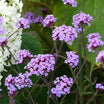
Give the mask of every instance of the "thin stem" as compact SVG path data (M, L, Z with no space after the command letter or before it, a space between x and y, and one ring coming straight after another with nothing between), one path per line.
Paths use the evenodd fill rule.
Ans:
M76 38L75 37L76 40L83 49L84 49L84 48L80 41ZM85 48L86 48L86 47L85 46Z
M81 26L82 28L82 38L84 50L84 57L86 57L86 53L85 44L84 40L85 41L84 37L83 26Z
M54 46L57 54L57 48L56 41L54 41Z
M7 45L5 43L5 46L9 52L13 59L15 63L20 74L20 69L18 65L19 64L16 64L16 60L12 53L9 49Z
M62 103L64 100L67 94L67 92L61 100L59 104L63 104Z
M79 75L86 62L87 60L88 54L90 53L88 53L84 60L84 61L77 74L75 78L74 79L73 84L75 82Z
M83 0L82 9L83 12L84 10L85 0Z
M36 104L35 103L31 94L28 88L26 88L29 95L32 102L32 104Z
M51 91L50 93L51 88L49 86L48 89L49 93L48 91L47 102L47 104L51 103L50 102L50 95Z
M16 74L17 76L18 74L18 73L14 67L13 66L13 65L8 56L7 57L7 58L10 64L13 69L13 70Z
M103 12L97 17L96 17L95 21L94 19L90 26L89 26L84 30L86 30L94 23L99 19L101 18L104 13L104 9Z
M18 76L18 73L10 60L8 56L7 57L7 58L10 64L13 69L13 70ZM2 47L3 52L4 51L4 47Z
M57 56L62 58L66 60L67 58L61 55L57 55Z
M17 32L21 27L19 28L8 37L9 38Z
M94 98L97 94L97 92L95 92L93 96L90 98L86 104L89 104Z
M66 10L62 19L61 26L63 24L65 17L69 7L69 5L68 3Z

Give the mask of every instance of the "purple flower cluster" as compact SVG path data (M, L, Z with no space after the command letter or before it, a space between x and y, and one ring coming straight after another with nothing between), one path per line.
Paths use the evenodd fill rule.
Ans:
M86 14L82 12L79 14L77 14L73 16L73 23L72 23L77 30L78 32L82 31L82 25L85 24L89 25L91 24L89 22L94 19L88 14ZM83 29L83 31L84 31L84 30Z
M22 17L23 18L19 18L21 19L17 20L16 24L17 28L23 27L21 28L25 29L30 28L30 27L29 23L31 22L27 21L29 20Z
M16 90L18 89L14 86L15 80L14 82L15 77L12 77L11 73L9 76L8 74L8 76L5 80L5 86L7 86L7 88L9 91L9 93L7 93L11 96L14 96L15 98L16 94Z
M19 89L26 87L31 87L32 86L32 82L31 81L26 73L25 74L19 73L20 74L16 77L12 77L11 73L5 80L5 86L7 86L7 88L9 91L9 95L14 96L16 96L17 87Z
M51 89L51 91L54 96L61 97L62 93L64 96L67 92L68 95L70 92L70 88L73 83L73 79L72 78L68 78L66 77L68 76L64 75L60 77L57 77L55 81L54 80L54 85L57 85Z
M66 58L65 63L69 63L69 65L73 68L77 66L79 62L79 56L74 53L76 52L72 51L69 51L71 52L66 52L67 56L67 60Z
M53 27L54 26L57 19L58 18L53 18L55 17L51 14L49 15L47 15L43 21L43 26L46 27Z
M103 46L104 43L101 39L100 35L98 34L100 33L92 33L87 36L89 44L87 44L87 49L88 47L89 52L94 52L94 50L96 50L99 46L100 48L102 44Z
M74 0L62 0L64 4L65 6L65 4L69 4L73 7L77 7L77 2Z
M25 63L23 62L27 59L30 59L34 56L30 54L32 53L29 52L29 50L24 50L26 49L22 50L19 50L17 53L17 60L18 60L16 64L20 64Z
M58 40L67 42L69 45L72 45L72 40L73 42L75 37L76 39L78 36L78 35L75 28L74 28L70 26L62 25L63 26L55 27L57 28L52 31L53 36L52 34L53 40Z
M104 86L100 83L97 83L96 86L97 91L103 91L104 90Z
M43 55L39 54L40 55L36 55L35 58L31 59L31 61L26 65L28 66L24 66L26 67L24 68L29 70L31 74L36 74L37 76L42 75L48 76L46 75L48 75L48 71L49 73L52 69L52 72L54 70L55 58L54 59L53 55L47 54Z
M100 51L96 58L96 62L101 62L104 66L104 50L103 50L101 51Z
M25 15L25 19L30 23L28 24L37 23L41 23L42 25L43 21L43 17L40 15L39 14L37 18L33 13L29 12L28 11Z
M43 21L43 17L40 15L34 19L34 23L41 23L42 25Z
M32 85L32 83L30 79L29 79L27 74L25 73L26 74L19 73L19 74L16 78L15 76L14 83L15 81L15 86L19 89L26 87L31 87Z
M31 24L34 22L35 16L34 14L30 12L26 12L25 17L26 21L27 19L30 25Z
M0 47L3 47L6 43L7 45L8 39L9 38L1 37L0 37Z

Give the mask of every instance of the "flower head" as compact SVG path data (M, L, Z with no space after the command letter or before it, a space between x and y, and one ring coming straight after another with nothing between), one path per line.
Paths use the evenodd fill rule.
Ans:
M31 74L36 74L37 76L42 75L46 76L49 74L47 73L54 70L55 58L54 59L53 55L47 54L43 55L39 54L40 55L36 55L35 58L31 59L31 61L26 65L28 66L24 66L26 67L24 68L29 70Z
M29 50L24 50L26 49L22 50L19 50L17 53L17 61L18 59L17 64L20 64L25 63L23 62L27 59L30 59L34 56L30 54Z
M1 37L0 37L0 46L3 47L6 43L7 45L8 39L9 38Z
M103 91L104 90L104 86L100 83L97 83L96 86L97 91Z
M72 40L73 42L75 37L76 39L78 35L75 29L76 28L74 28L70 26L62 25L63 26L55 27L57 28L53 30L52 33L53 40L58 40L67 42L69 45L72 45Z
M102 47L100 46L104 44L104 42L99 38L101 38L99 34L100 33L94 33L90 34L87 36L89 44L87 44L87 49L88 47L89 52L94 52L94 50L95 50L100 47Z
M58 97L61 97L61 95L65 95L66 93L69 94L70 92L70 88L73 83L73 79L72 78L68 78L66 75L62 75L64 76L59 77L58 76L54 82L55 88L54 86L51 90L52 94Z
M25 73L26 74L19 73L19 74L16 78L15 76L14 82L15 80L15 86L19 89L26 87L31 87L33 85L31 80L29 78L27 74Z
M21 27L25 29L28 28L30 28L29 21L28 20L24 18L20 18L16 23L17 28L20 28Z
M70 52L66 52L67 56L67 60L66 58L65 63L69 63L69 65L73 68L77 66L79 62L79 56L74 53L76 52L71 51Z
M72 23L77 30L78 32L82 31L82 25L85 24L90 25L89 21L90 22L92 20L93 20L91 16L88 14L86 14L82 12L79 14L77 14L73 16L73 23Z
M55 24L57 18L53 18L55 17L51 14L49 15L47 15L43 21L43 26L46 27L53 27Z
M41 23L42 25L43 21L43 17L40 15L34 19L34 23Z
M35 16L34 14L30 12L26 12L25 17L26 21L27 19L30 25L31 24L34 22Z
M77 2L74 0L62 0L64 4L65 6L65 4L69 4L73 7L77 7Z
M101 62L104 66L104 50L103 50L99 52L96 58L96 62Z

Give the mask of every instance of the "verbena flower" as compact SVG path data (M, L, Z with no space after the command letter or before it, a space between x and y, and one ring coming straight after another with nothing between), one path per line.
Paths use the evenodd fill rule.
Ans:
M43 55L39 54L40 55L36 55L35 58L31 59L31 60L27 65L26 67L25 65L25 69L28 69L30 71L31 75L34 74L38 75L37 76L41 75L48 76L48 74L49 72L54 70L55 58L54 59L53 55L47 54Z
M104 66L104 50L103 50L99 52L96 58L96 62L101 62Z
M73 16L73 23L72 23L77 30L78 32L82 31L82 25L85 24L90 25L90 21L94 19L88 14L86 14L82 12ZM83 30L84 32L84 29Z
M8 38L2 37L0 37L0 46L2 47L7 44L8 40Z
M74 28L70 26L62 25L63 26L56 27L52 32L53 41L54 40L58 40L67 42L69 45L72 45L72 41L73 41L75 40L73 39L78 37L78 35L75 29L76 28Z
M66 52L67 56L67 60L66 58L65 63L69 63L69 65L73 68L77 66L79 62L79 56L74 53L76 52L72 51L69 51L71 52Z
M6 85L8 90L10 91L8 93L10 94L8 95L15 96L15 91L16 93L17 89L14 85L15 83L14 79L15 81L15 77L12 77L11 73L9 76L8 74L8 76L5 80L5 87Z
M26 87L31 87L33 85L31 80L29 78L27 74L25 72L24 74L20 73L19 74L16 78L15 76L14 82L15 80L15 86L19 89Z
M5 87L6 85L8 90L9 90L8 94L9 92L9 95L14 96L16 95L16 91L19 89L26 87L31 87L33 85L31 80L30 80L28 75L26 74L28 73L21 74L23 73L18 73L20 74L16 77L12 77L11 73L9 76L8 74L8 76L5 80Z
M77 2L74 0L62 0L64 4L65 6L65 4L69 4L73 7L77 7Z
M27 59L30 59L34 56L30 54L32 53L29 52L29 50L24 50L26 49L22 50L19 50L17 53L17 61L18 59L17 64L20 64L25 63L23 62Z
M99 34L100 33L92 33L87 36L89 44L87 44L87 49L88 47L89 52L94 52L97 48L101 47L104 43L100 38L101 38Z
M43 17L40 15L34 19L34 23L41 23L42 25L43 21Z
M34 14L30 12L26 12L25 17L26 21L27 19L30 25L31 24L35 21L34 20L36 17Z
M47 15L43 21L43 26L46 27L53 27L54 26L57 19L58 18L54 18L54 15L50 14L51 15Z
M62 75L64 76L59 77L58 76L54 82L55 88L54 86L51 90L51 94L52 92L53 96L61 97L61 95L65 95L66 93L69 94L70 92L70 88L73 83L73 79L72 78L68 78L66 75Z
M30 24L28 20L24 18L19 18L21 19L17 20L16 24L17 28L23 27L21 28L25 29L30 28L30 25L28 24Z
M97 91L103 91L104 90L104 86L100 83L97 83L96 86Z

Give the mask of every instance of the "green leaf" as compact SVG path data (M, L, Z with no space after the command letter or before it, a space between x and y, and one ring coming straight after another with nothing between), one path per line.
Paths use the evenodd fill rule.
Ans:
M34 37L36 36L33 36L27 33L24 33L22 36L22 49L26 49L30 51L32 54L36 55L37 54L41 54L42 52L42 48L40 42Z

